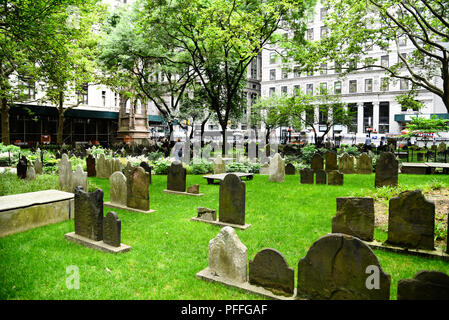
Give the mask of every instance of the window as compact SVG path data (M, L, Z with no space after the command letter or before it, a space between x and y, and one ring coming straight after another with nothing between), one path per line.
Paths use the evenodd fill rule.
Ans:
M105 106L106 106L106 91L102 91L102 105Z
M88 104L88 84L83 84L81 89L76 91L76 93L78 101L79 102L82 104Z
M26 100L34 100L36 97L36 89L35 82L29 77L23 76L19 76L19 85L21 89L22 94Z
M349 83L349 93L356 93L357 91L357 80L350 80Z
M327 34L327 27L323 26L320 29L320 37L321 39L326 38Z
M294 94L296 94L296 95L300 93L300 85L294 85Z
M357 132L358 120L358 109L357 104L351 103L353 104L348 104L348 110L352 116L352 122L349 126L348 124L348 132L352 132L353 133Z
M295 66L294 69L294 76L295 78L299 78L301 75L301 71L299 67L297 66Z
M311 41L314 40L313 33L313 28L309 28L308 30L307 28L307 40Z
M270 80L276 80L276 69L271 69L270 72Z
M118 94L116 93L114 93L114 106L117 106L118 98Z
M367 128L373 128L373 104L371 103L364 103L363 106L363 132L365 133L369 132L367 130Z
M288 91L287 86L282 86L281 89L281 94L283 95L287 95L287 89Z
M320 65L320 75L326 75L327 73L327 63L324 63Z
M288 70L284 69L283 68L281 76L283 80L284 79L287 79L288 77Z
M275 64L276 62L276 54L275 52L271 52L270 55L270 64Z
M357 69L357 61L353 60L351 61L350 61L348 65L349 69L353 70Z
M342 68L341 64L337 63L336 61L334 65L335 70L335 74L336 72L337 74L342 72Z
M389 67L389 56L387 55L383 55L385 56L381 56L381 66L387 68Z
M275 94L276 90L276 88L274 87L270 87L269 90L269 96L271 97Z
M327 13L327 8L321 8L320 11L320 21L322 21L326 19Z
M373 80L371 79L365 79L365 92L372 92L372 90Z
M380 102L379 105L379 120L378 133L388 133L389 131L389 119L390 113L389 106L389 102Z
M327 83L325 82L321 83L320 84L320 94L322 95L327 93Z
M341 81L337 81L335 82L334 83L334 93L337 94L341 94L342 92Z
M408 80L406 79L400 79L400 90L408 90L409 86Z
M380 91L389 91L389 79L386 77L382 77L381 80L380 87Z
M309 95L313 95L313 84L307 84L306 87L306 94Z
M257 67L257 58L254 58L251 62L250 73L251 71L251 78L253 79L257 79L258 68Z

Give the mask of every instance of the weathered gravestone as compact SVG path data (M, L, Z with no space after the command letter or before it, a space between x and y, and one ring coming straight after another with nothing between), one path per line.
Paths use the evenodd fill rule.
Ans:
M109 180L110 180L110 200L111 204L113 204L121 206L127 206L127 180L125 176L122 172L117 171L112 174Z
M303 297L315 300L388 300L390 295L390 276L383 271L376 256L370 248L359 239L348 235L340 234L329 234L320 238L312 245L304 258L299 261L298 266L297 297Z
M332 171L329 171L328 174L328 185L343 185L344 183L344 174L336 170Z
M449 276L443 272L435 271L429 271L423 270L416 274L413 279L405 279L399 280L398 284L397 299L400 300L449 300Z
M119 171L121 172L122 168L121 167L121 162L119 158L113 158L115 159L111 159L111 171L108 178L112 175L112 173Z
M227 226L222 228L217 236L209 241L209 268L211 273L227 279L239 282L247 282L247 262L248 264L247 248L240 241L237 235L232 227Z
M143 168L149 175L150 179L150 185L152 181L152 175L151 171L152 167L150 166L149 165L146 161L142 161L139 166Z
M282 158L279 153L276 153L273 157L270 162L269 177L269 181L278 182L284 182L285 180L285 162Z
M96 177L97 173L96 172L96 167L95 163L96 163L95 157L91 154L90 153L86 159L86 161L87 173L88 177Z
M346 153L339 158L339 171L344 174L351 174L355 173L354 164L354 157L349 155Z
M221 156L222 155L218 155L216 159L214 161L214 174L217 174L226 173L226 165L224 161Z
M388 235L387 244L396 245L407 248L434 250L435 205L433 202L426 200L420 189L413 191L407 191L403 192L397 197L390 199L389 204L388 229Z
M394 154L390 152L383 152L377 160L376 162L375 185L375 187L392 186L397 186L398 182L398 162L396 159Z
M84 189L82 190L88 190L88 182L87 173L83 171L83 169L81 165L78 165L75 172L72 175L72 189L73 191L76 187L80 186Z
M121 221L115 212L108 212L106 216L104 217L103 222L103 242L109 245L116 247L120 247L121 243Z
M75 234L82 236L95 241L100 241L103 237L103 190L98 189L94 192L85 192L78 186L75 190Z
M34 180L36 179L36 175L35 170L32 164L30 163L29 163L27 168L26 175L26 180Z
M96 169L97 177L100 178L109 178L110 176L110 174L109 174L111 170L110 165L111 165L109 161L107 161L104 154L100 154L99 157L96 162Z
M259 174L260 173L262 175L269 175L270 173L270 167L269 163L264 163L260 168Z
M296 174L296 170L295 166L291 163L288 163L285 167L285 174L288 175L294 175Z
M325 156L325 168L327 172L331 171L336 170L338 169L337 162L337 156L336 152L332 151L328 151Z
M318 153L316 153L312 156L311 163L311 168L315 173L317 170L321 170L324 168L324 164L322 156Z
M16 168L16 172L19 179L25 179L28 166L28 162L25 156L22 156L19 161Z
M67 192L73 192L72 185L72 178L73 174L72 167L72 162L68 160L68 157L66 153L62 154L62 155L61 159L58 164L59 184L61 190Z
M216 221L217 219L216 210L211 209L202 207L198 207L197 210L197 218L200 219L210 221Z
M195 184L187 188L187 193L195 194L199 194L199 184Z
M38 158L36 158L34 162L34 167L36 176L38 173L39 175L43 173L43 165L40 159Z
M317 170L315 174L316 176L316 180L315 178L316 184L327 184L327 175L325 170Z
M300 183L303 184L314 184L314 173L313 169L309 168L305 168L300 170Z
M357 173L362 174L370 174L373 172L372 159L373 158L368 155L369 154L363 153L358 157L357 158Z
M332 220L332 233L341 233L350 235L366 241L372 241L374 234L374 224L375 220L374 209L374 199L367 197L341 197L336 199L337 207L337 211L336 215Z
M185 192L186 190L186 170L183 166L181 161L174 161L171 165L168 170L167 183L167 190L181 192Z
M127 163L124 169L123 168L123 172L124 174L127 179L131 176L135 169L130 162L127 162Z
M144 169L140 167L135 168L129 178L127 176L127 207L133 208L144 211L150 211L149 184L149 176Z
M280 252L274 249L269 248L261 250L257 253L253 260L249 261L249 283L254 285L261 286L271 291L275 294L285 295L290 296L294 294L294 270L288 266L288 263Z
M225 223L235 224L240 225L245 225L245 206L246 188L245 183L236 175L231 173L226 175L224 179L220 182L219 197L219 221Z

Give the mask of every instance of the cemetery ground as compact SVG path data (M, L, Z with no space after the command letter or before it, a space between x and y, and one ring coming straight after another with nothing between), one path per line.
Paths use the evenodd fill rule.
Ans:
M131 246L131 251L115 255L94 250L65 240L64 234L74 231L74 220L37 228L5 237L0 239L0 299L147 299L176 300L180 299L207 300L228 300L263 299L263 297L245 292L216 283L210 283L196 278L194 274L208 266L208 244L220 231L219 227L189 220L196 215L196 207L206 207L218 210L219 185L210 185L199 175L187 175L187 186L199 184L203 197L193 197L163 193L167 180L166 175L153 175L150 187L150 208L157 211L148 215L104 207L104 214L115 210L122 222L122 242ZM374 185L374 175L347 174L344 178L344 186L312 185L299 184L299 175L286 175L284 183L268 182L268 176L255 174L253 180L246 182L246 222L253 226L245 231L236 229L236 233L248 250L248 259L253 259L256 253L265 248L273 248L280 251L294 270L296 288L298 263L317 239L331 232L332 220L336 213L336 198L347 196L378 196L376 216L388 208L381 203L394 194L389 189L375 190ZM396 299L398 280L412 278L419 270L435 270L449 273L449 262L379 250L374 250L384 271L391 275L391 299ZM399 187L413 190L421 187L427 196L429 190L435 198L448 198L449 179L447 175L409 175L399 174ZM58 175L45 175L32 182L17 179L16 174L3 174L0 180L0 195L58 188ZM65 269L70 266L78 266L80 274L80 288L69 290L66 285L67 274ZM89 184L103 189L105 202L109 201L109 179L89 178ZM375 239L382 242L387 238L385 226L379 225L375 231ZM437 189L430 191L431 186Z

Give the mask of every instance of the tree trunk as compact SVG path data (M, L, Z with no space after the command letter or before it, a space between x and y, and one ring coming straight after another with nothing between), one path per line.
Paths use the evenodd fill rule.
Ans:
M57 143L58 145L62 145L63 141L63 134L64 120L64 116L63 97L63 93L59 93L59 97L58 116L58 124L57 139Z
M9 107L6 98L2 98L1 101L1 117L2 137L2 142L4 145L8 145L11 143L10 141L10 137L9 116Z
M201 148L205 147L204 146L204 139L203 135L204 137L205 126L210 117L210 112L209 115L202 121L201 126L200 136L201 142Z
M267 146L269 143L270 138L269 138L271 131L269 128L266 128L265 142Z

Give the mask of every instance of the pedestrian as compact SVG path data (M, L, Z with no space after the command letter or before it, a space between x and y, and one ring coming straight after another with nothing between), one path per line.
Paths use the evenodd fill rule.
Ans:
M174 152L175 158L178 162L179 161L182 159L183 153L183 149L182 151L183 145L180 138L177 138L177 141L174 147Z

